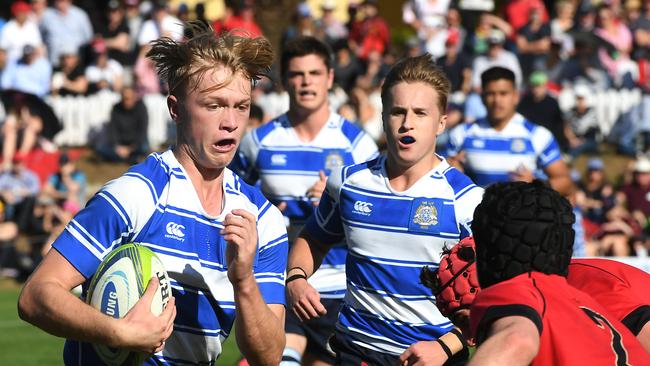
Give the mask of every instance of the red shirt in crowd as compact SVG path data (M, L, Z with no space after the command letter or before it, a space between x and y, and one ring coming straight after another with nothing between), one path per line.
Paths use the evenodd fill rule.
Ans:
M508 3L505 8L504 13L505 20L513 27L513 31L511 35L515 35L519 30L529 22L529 16L531 9L538 8L542 11L542 18L543 22L549 22L549 17L548 12L545 7L543 1L539 0L513 0Z
M630 331L591 297L569 285L564 277L557 275L548 275L536 272L522 274L511 279L494 285L479 292L472 306L470 315L471 331L479 346L484 341L493 322L501 318L511 316L523 316L531 320L537 327L540 334L540 349L531 365L536 366L569 365L587 365L591 366L623 364L634 365L650 365L650 357Z
M637 334L650 318L650 275L637 268L614 260L589 258L587 259L572 259L569 268L568 283L591 296L609 312L625 325L633 334Z

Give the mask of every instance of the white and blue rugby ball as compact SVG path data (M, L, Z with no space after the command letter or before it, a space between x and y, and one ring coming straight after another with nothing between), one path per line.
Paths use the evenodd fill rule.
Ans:
M160 259L149 249L143 246L134 244L126 244L119 247L110 252L100 264L92 280L88 290L87 301L90 305L104 313L115 318L123 318L128 312L143 295L150 280L154 275L159 279L160 285L155 293L151 306L151 312L156 316L160 315L166 306L171 295L171 289L168 275ZM117 349L98 344L93 344L96 354L108 365L139 365L149 357L140 353L122 349Z

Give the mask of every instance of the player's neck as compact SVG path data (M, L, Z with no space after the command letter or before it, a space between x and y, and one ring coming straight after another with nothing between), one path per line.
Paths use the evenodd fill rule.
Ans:
M316 110L312 111L302 110L297 108L295 109L290 109L287 114L290 122L300 140L304 142L309 142L315 139L327 122L330 116L329 105L326 103Z
M416 163L411 165L401 163L389 154L386 163L386 169L390 186L395 191L402 192L408 190L414 185L423 177L440 164L441 162L437 155L433 154L422 159Z
M489 124L490 122L491 127L497 131L500 131L504 129L513 118L516 113L512 113L511 115L505 118L499 119L492 118L488 118Z
M200 202L206 213L212 216L217 216L221 213L224 201L223 186L224 173L225 169L209 168L202 167L199 163L188 154L178 148L173 150L176 158L182 166L193 186Z

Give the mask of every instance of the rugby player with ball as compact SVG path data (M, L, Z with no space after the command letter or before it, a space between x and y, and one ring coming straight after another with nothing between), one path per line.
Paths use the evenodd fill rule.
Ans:
M231 35L216 36L209 27L193 23L187 40L179 42L164 38L154 41L148 55L169 87L168 110L176 125L177 144L166 152L153 154L119 178L106 184L73 219L54 243L53 248L25 284L18 303L21 318L54 335L67 338L64 354L65 364L102 365L92 343L153 354L145 364L215 364L224 342L235 325L238 347L252 365L279 365L285 341L283 328L285 312L284 275L288 248L286 230L280 211L268 202L256 188L249 186L227 168L243 135L249 115L252 83L270 68L273 56L270 43L265 38L247 38ZM130 242L147 247L160 259L168 274L173 296L159 317L150 312L150 304L159 283L155 276L143 296L123 318L116 319L100 312L72 294L69 290L82 283L85 290L101 263L112 250Z

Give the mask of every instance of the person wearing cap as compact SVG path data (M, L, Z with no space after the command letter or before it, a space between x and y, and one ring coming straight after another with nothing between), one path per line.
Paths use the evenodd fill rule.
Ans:
M52 70L51 66L47 59L39 54L38 50L31 45L28 44L23 47L22 55L19 59L13 60L9 60L7 65L1 76L0 84L3 90L14 90L35 95L42 98L49 93Z
M133 60L129 56L130 44L132 36L125 16L125 9L118 0L109 0L108 5L107 24L101 28L99 32L105 44L108 54L109 59L113 59L123 65L133 65Z
M623 185L619 190L618 196L621 200L623 204L644 229L650 228L650 159L642 155L635 160L633 167L633 174L631 182Z
M515 75L516 88L520 88L522 84L522 73L519 61L515 54L503 48L506 40L505 34L502 30L494 28L490 32L487 38L488 48L486 54L478 56L474 59L472 67L472 90L476 92L481 92L481 76L483 72L493 67L499 66L511 70Z
M472 225L476 247L476 268L481 289L472 304L470 311L470 331L478 346L468 366L487 365L526 365L539 366L564 365L609 365L613 364L650 365L650 356L628 328L592 297L570 285L567 280L574 236L572 226L574 219L570 203L541 181L531 183L517 182L496 183L487 188L482 201L476 208Z
M24 46L29 45L40 52L43 45L41 35L36 22L29 18L31 8L29 4L24 1L15 1L11 7L12 19L6 23L0 32L0 48L4 49L7 53L7 57L10 62L20 59L23 56Z
M583 154L597 153L598 149L598 143L597 139L600 133L600 128L595 110L590 106L590 100L591 90L586 85L578 84L573 88L575 99L575 104L565 115L563 119L566 121L565 128L565 134L568 140L569 147L567 152L573 159Z
M123 87L124 70L123 66L117 61L112 59L108 56L108 51L106 42L101 37L92 42L92 47L94 59L92 64L88 65L85 70L85 75L88 82L88 93L95 93L104 90L108 90L119 93Z
M47 8L44 12L40 23L40 27L43 34L49 60L53 67L59 67L61 62L62 51L72 49L77 50L89 44L94 35L92 26L89 18L85 11L78 7L72 4L72 0L54 0L54 7Z
M537 70L530 74L528 91L522 96L517 108L518 112L530 121L546 128L552 133L560 148L563 152L567 151L568 147L564 117L559 105L558 100L548 92L548 78L546 72Z
M348 35L348 30L343 22L337 18L335 13L336 7L336 0L323 0L321 4L322 16L315 21L316 32L316 36L333 46L340 40L345 40Z

